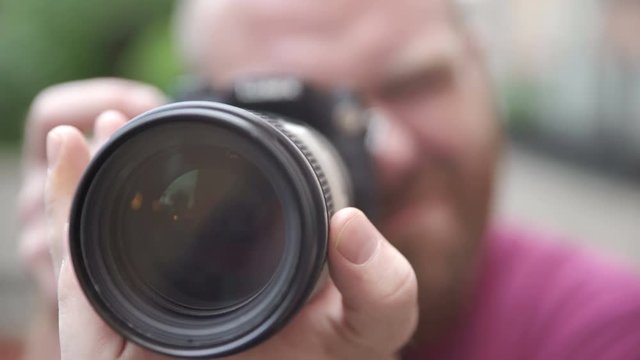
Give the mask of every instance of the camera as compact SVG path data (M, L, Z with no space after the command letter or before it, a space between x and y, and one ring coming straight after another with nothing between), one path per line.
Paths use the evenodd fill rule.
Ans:
M118 130L93 158L79 183L72 206L69 229L71 259L81 287L97 313L122 336L146 348L170 356L196 358L228 356L258 344L284 327L322 283L331 215L338 209L354 204L373 217L375 212L375 180L366 145L368 115L354 93L343 89L319 89L291 76L273 76L238 80L229 90L198 89L184 95L191 100L173 103L143 113Z

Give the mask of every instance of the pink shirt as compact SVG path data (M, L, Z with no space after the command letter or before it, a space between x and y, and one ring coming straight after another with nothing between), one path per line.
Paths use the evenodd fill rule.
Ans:
M640 359L640 278L631 272L592 257L580 251L555 242L546 241L542 236L510 229L499 229L489 236L478 293L467 315L462 318L455 331L438 344L437 348L430 349L410 359L485 360L500 360L504 359L533 360L576 359L587 360L599 359L614 360Z

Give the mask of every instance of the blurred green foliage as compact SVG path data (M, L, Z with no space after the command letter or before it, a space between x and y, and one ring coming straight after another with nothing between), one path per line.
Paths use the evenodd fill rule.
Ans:
M0 0L0 145L17 144L20 140L25 116L31 101L38 92L49 85L72 80L100 76L119 76L145 81L166 90L171 87L181 69L172 45L171 16L174 0L115 0L107 1L85 0L61 0L53 1L31 0Z

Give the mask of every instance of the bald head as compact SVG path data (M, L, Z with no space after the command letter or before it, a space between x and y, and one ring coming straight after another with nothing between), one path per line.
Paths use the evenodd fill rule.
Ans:
M372 81L372 74L381 73L394 66L391 54L401 54L405 45L419 35L433 34L435 43L445 30L452 28L452 13L447 0L376 0L372 1L354 0L331 0L322 2L306 0L190 0L182 2L177 23L182 51L191 70L216 85L224 85L237 76L260 73L284 73L296 75L320 83L359 86Z

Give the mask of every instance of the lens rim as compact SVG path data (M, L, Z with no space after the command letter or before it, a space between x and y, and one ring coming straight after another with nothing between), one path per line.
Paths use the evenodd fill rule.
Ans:
M128 241L137 241L136 236L144 236L143 242L147 242L150 238L142 233L126 236L118 219L128 213L126 208L133 191L130 185L137 183L141 177L156 176L142 171L159 158L169 161L167 154L171 152L179 156L198 148L199 154L186 157L172 176L193 168L206 167L207 151L226 152L230 149L259 171L271 188L272 194L264 194L275 198L277 209L272 209L283 214L283 199L289 195L288 188L276 190L268 179L279 179L281 174L272 168L268 158L236 134L217 127L213 131L210 125L184 119L179 122L161 124L144 132L144 141L134 139L119 146L105 162L95 177L85 201L99 206L87 206L82 214L92 226L87 229L88 240L95 239L96 245L88 244L84 254L86 258L98 258L92 262L95 266L104 265L97 271L88 273L98 283L106 283L111 285L110 289L120 287L120 283L127 283L134 291L128 294L130 298L138 298L141 308L146 303L156 305L160 308L200 317L228 312L241 304L233 300L233 305L220 308L199 308L173 302L144 279L131 267L130 250L126 250ZM298 252L297 248L291 249L286 247L278 250L278 264L282 263L282 255ZM294 231L290 236L294 236L298 231L295 223L284 227ZM263 283L259 290L246 298L247 301L255 297L267 283ZM277 264L275 269L267 274L270 278L282 267ZM118 278L117 284L112 284L111 278ZM137 254L143 256L146 252L144 248ZM139 189L150 190L143 186L137 185ZM188 144L184 144L184 139L188 139ZM288 244L278 244L279 248ZM104 278L105 272L111 276ZM289 247L297 245L290 242ZM216 161L210 164L219 165ZM164 188L166 184L159 187Z
M198 101L169 104L140 115L117 131L95 156L82 177L72 204L69 229L70 250L72 262L82 289L99 315L113 328L128 339L148 349L171 356L198 358L226 356L243 350L263 341L283 327L300 308L311 294L324 267L327 247L329 211L322 184L310 161L294 141L256 114L225 104ZM299 239L288 239L284 241L299 241L299 251L289 282L273 282L266 286L286 286L286 294L268 316L236 336L209 343L192 342L191 346L187 338L183 346L168 343L148 335L149 329L140 329L141 324L133 324L130 319L123 318L105 298L105 284L95 284L91 272L95 265L91 261L89 242L84 236L88 225L85 219L89 195L93 192L92 185L101 168L123 143L137 137L141 132L150 127L182 121L186 119L224 128L247 138L251 143L265 151L265 155L279 167L283 179L292 191L288 204L283 202L284 211L294 208L300 223ZM158 328L165 327L164 331L171 332L167 324L157 323ZM225 324L231 328L235 324ZM172 334L177 337L183 334Z

